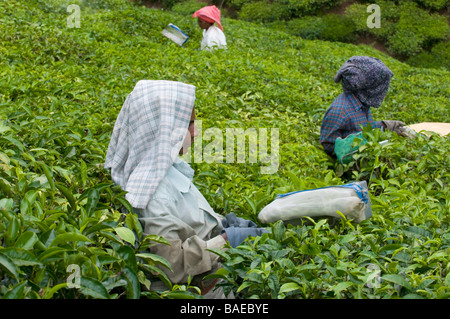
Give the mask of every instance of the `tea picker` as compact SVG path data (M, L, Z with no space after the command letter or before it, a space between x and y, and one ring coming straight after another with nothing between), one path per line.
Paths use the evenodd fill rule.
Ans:
M223 32L223 28L220 21L221 17L220 10L214 5L204 7L194 13L193 16L198 18L198 23L199 27L203 30L203 37L201 43L201 50L225 49L227 45L225 36Z
M397 120L390 120L374 121L371 114L370 107L380 107L388 91L391 79L393 75L392 71L380 60L376 58L364 56L353 56L344 63L335 76L334 81L337 83L341 82L343 91L333 102L327 110L324 116L320 131L320 141L326 153L332 157L336 157L335 143L338 138L344 139L353 134L356 134L362 131L361 126L365 127L369 124L374 128L396 132L397 134L405 137L410 135L410 131L405 128L405 123Z
M180 82L163 80L139 80L126 99L117 117L106 155L105 168L110 169L112 181L126 191L126 197L139 220L144 237L152 234L160 236L167 240L170 245L159 242L148 248L149 252L163 258L170 264L170 268L162 267L162 271L172 283L185 284L192 280L192 284L202 287L202 294L211 298L214 293L220 294L218 289L211 292L215 280L202 278L207 274L215 273L221 266L219 256L210 249L224 250L227 242L233 246L237 246L249 236L257 236L267 231L250 221L231 215L223 216L215 212L193 182L194 170L181 156L189 149L198 133L195 123L195 114L196 86ZM152 281L151 289L168 289L162 281Z

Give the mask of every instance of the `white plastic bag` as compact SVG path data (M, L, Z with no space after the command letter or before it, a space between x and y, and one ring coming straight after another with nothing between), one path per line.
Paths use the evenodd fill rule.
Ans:
M288 224L296 225L301 223L303 217L320 218L328 217L341 218L337 211L341 212L347 219L352 219L355 223L359 223L364 220L370 218L372 214L369 195L366 181L361 181L338 186L333 186L294 192L278 195L276 199L268 205L264 207L258 215L258 219L263 223L268 224L281 220Z
M181 46L188 41L189 37L184 33L176 26L171 23L170 22L166 28L162 30L162 34L179 45L180 46Z

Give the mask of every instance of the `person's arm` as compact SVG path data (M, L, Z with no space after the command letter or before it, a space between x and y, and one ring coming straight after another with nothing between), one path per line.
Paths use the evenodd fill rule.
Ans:
M219 256L206 249L220 249L227 243L222 233L206 240L199 237L191 227L176 216L173 212L176 208L174 201L164 200L152 200L146 210L137 210L138 216L143 228L144 235L155 234L161 236L169 241L170 246L158 243L151 247L150 251L166 259L170 263L173 272L164 267L160 267L173 283L186 283L189 276L193 277L197 275L217 270L220 267L219 262ZM158 213L145 217L145 211L153 211Z
M367 115L368 121L371 125L373 129L378 128L383 130L387 128L383 122L384 121L374 121L371 113L369 108L369 110Z
M368 115L368 119L372 126L372 128L379 128L383 130L387 130L392 131L396 133L401 136L406 137L408 136L408 131L404 128L405 124L404 122L396 120L391 120L373 121L373 119L370 111L369 109Z
M190 275L191 279L195 276L216 271L220 268L220 263L219 256L206 249L220 249L227 243L221 234L206 241L195 235L185 240L177 239L168 239L170 246L162 244L156 244L150 248L150 252L154 253L162 257L168 261L172 268L172 272L166 268L161 268L162 270L173 283L186 283Z

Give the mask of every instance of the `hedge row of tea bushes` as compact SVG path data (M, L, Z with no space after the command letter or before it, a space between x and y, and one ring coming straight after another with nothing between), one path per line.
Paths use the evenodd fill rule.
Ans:
M182 81L197 86L196 112L204 130L215 127L224 132L229 127L280 129L279 168L274 174L261 174L262 163L192 163L196 173L195 182L216 211L222 215L230 212L257 221L257 213L279 193L345 183L351 179L368 179L373 203L373 218L359 226L345 220L334 228L324 221L302 226L266 225L271 232L259 240L228 251L224 257L224 268L218 275L238 297L305 298L353 297L370 298L447 298L449 293L448 232L449 187L448 158L449 140L436 136L407 141L388 134L373 135L364 157L345 167L339 166L324 153L318 141L321 117L340 89L332 80L337 69L352 55L369 55L381 58L395 73L390 92L383 107L373 112L376 119L400 119L406 122L440 121L448 116L448 72L412 68L368 47L308 40L239 21L224 18L229 50L211 53L200 51L201 32L194 19L178 14L146 8L120 0L67 1L63 0L1 1L0 4L0 208L0 297L5 298L158 298L200 297L186 285L173 285L166 291L150 291L152 281L168 279L156 267L169 267L166 261L147 252L146 247L166 240L155 235L144 238L135 215L127 212L130 208L121 189L114 185L103 164L114 122L126 96L140 79L162 79ZM183 49L161 35L161 30L171 21L191 36ZM68 28L68 4L79 4L80 10L80 28ZM370 274L367 269L379 270L380 286L365 286ZM374 141L391 138L387 148L380 149Z
M412 65L438 68L443 67L449 69L450 66L448 60L450 49L449 43L447 40L450 34L450 30L448 22L448 10L446 15L441 15L435 11L447 7L450 3L447 1L434 2L430 1L406 1L396 4L391 1L378 1L379 5L382 11L381 28L376 28L368 29L366 24L367 16L366 8L368 4L353 4L346 11L345 16L355 24L355 32L358 34L367 34L372 35L381 40L386 46L389 52L394 55L406 60ZM425 58L431 53L432 56Z
M219 6L224 5L223 15L262 24L308 39L316 39L352 43L357 43L363 38L370 38L384 44L390 54L414 66L437 68L450 68L449 61L450 46L447 40L450 33L448 22L448 8L450 4L448 0L427 1L423 0L390 1L380 0L376 1L368 0L354 1L343 14L325 13L330 9L336 8L346 2L341 0L284 0L280 1L256 0L247 1L237 0L231 0L225 1L218 0L210 2ZM205 5L203 1L193 0L172 0L163 2L166 8L188 15ZM380 6L381 14L381 28L368 28L367 19L373 12L367 12L367 7L374 3Z

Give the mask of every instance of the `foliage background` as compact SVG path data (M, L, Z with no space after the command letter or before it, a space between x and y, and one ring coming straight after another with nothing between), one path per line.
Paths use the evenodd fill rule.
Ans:
M167 267L167 262L144 250L155 242L166 242L163 238L152 236L144 239L135 215L122 211L121 207L129 208L122 191L111 182L109 174L102 167L114 122L126 96L140 79L168 79L194 84L197 88L196 109L204 127L280 128L280 167L274 175L261 175L259 164L225 164L192 163L197 173L195 182L216 211L221 214L232 212L255 221L259 210L279 193L345 183L350 180L368 180L374 217L357 226L343 219L334 226L322 220L300 226L266 225L271 233L223 254L224 268L216 276L224 279L225 288L243 298L448 298L450 282L449 267L449 139L436 136L405 140L386 132L365 132L369 142L348 166L339 166L323 152L319 143L319 128L324 111L342 89L332 81L335 71L352 55L369 55L381 58L395 73L390 91L382 107L373 111L374 119L398 119L410 123L448 120L449 72L445 70L414 68L368 46L305 39L243 21L223 18L229 49L212 53L198 50L202 36L195 20L186 15L144 7L121 0L69 1L81 7L80 28L68 28L68 1L64 0L0 1L0 166L0 297L6 298L197 298L196 289L185 285L172 285L168 291L150 291L153 280L168 281L156 266ZM161 35L161 30L171 21L191 36L186 46L182 49ZM368 286L371 267L379 267L379 287ZM76 274L69 265L79 265L80 280L77 287L71 287L70 276ZM385 139L391 142L382 147L377 142Z
M222 16L248 21L283 31L307 39L317 39L358 44L363 43L370 45L414 66L449 69L448 56L450 51L448 39L450 35L449 22L449 14L450 2L446 0L403 0L399 1L371 0L260 0L243 1L239 0L215 0L211 1L189 0L149 1L141 0L141 2L152 6L160 4L166 9L185 14L191 14L196 10L207 4L215 4L222 9ZM380 28L369 28L366 21L373 11L367 12L367 7L371 4L377 4L381 10Z

